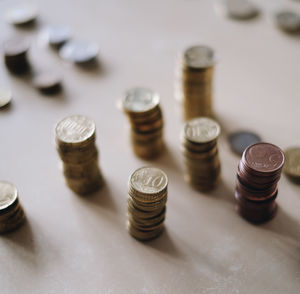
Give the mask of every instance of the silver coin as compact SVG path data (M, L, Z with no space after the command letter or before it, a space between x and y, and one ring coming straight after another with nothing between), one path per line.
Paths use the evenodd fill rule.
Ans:
M61 79L59 75L49 72L43 72L34 76L33 81L34 86L41 91L46 92L50 92L60 88L61 83Z
M17 200L18 194L16 187L12 184L8 182L1 181L0 184L0 210L1 210L5 209L13 204Z
M59 46L63 44L69 40L71 36L71 32L69 28L65 26L56 25L52 25L47 28L44 33L45 33L48 43L52 46Z
M160 100L159 94L150 89L144 88L132 88L126 92L122 102L123 108L128 111L133 112L144 112L148 111L152 109L158 105Z
M190 120L189 121L185 123L184 128L183 134L185 138L189 141L199 143L207 143L211 141L216 140L220 134L220 128L219 124L215 121L211 119L202 117L203 118L197 118Z
M25 25L34 21L37 17L38 13L37 8L31 5L27 4L23 4L13 7L7 11L6 16L7 21L12 24L17 25Z
M166 174L161 170L157 168L151 167L144 167L137 169L131 176L129 181L131 186L137 191L146 194L157 194L161 192L167 188L168 183L168 179Z
M215 64L214 55L214 51L210 47L201 45L197 45L199 46L194 46L189 48L185 50L184 55L184 59L185 63L188 67L197 68L206 68L211 66Z
M11 101L12 99L12 94L11 92L6 90L0 89L0 108L7 106Z
M228 136L228 140L231 148L233 152L239 155L242 155L244 151L248 146L261 142L261 138L257 135L251 132L243 131L239 131L233 133Z
M60 121L55 128L56 134L57 139L63 142L70 143L78 143L86 141L94 135L96 127L93 121L87 117L80 115L73 115L68 117L67 117Z
M245 0L218 0L217 5L216 7L224 14L229 17L233 19L245 20L250 19L255 17L259 14L259 10L251 1Z
M97 57L99 50L99 46L95 43L91 42L79 41L71 41L62 46L62 47L59 52L60 56L64 59L75 63L85 63L89 62L93 60Z
M281 11L275 14L275 21L278 27L284 31L289 32L295 32L300 31L300 15L294 12L290 11Z

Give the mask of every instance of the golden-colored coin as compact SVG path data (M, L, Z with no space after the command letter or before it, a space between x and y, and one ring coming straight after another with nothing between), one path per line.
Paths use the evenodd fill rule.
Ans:
M13 206L18 200L18 193L16 187L12 184L8 182L2 181L0 183L0 212L3 212L9 210L9 208Z
M293 148L289 148L285 150L285 162L283 170L285 174L295 179L296 181L296 179L300 180L300 147L295 147Z

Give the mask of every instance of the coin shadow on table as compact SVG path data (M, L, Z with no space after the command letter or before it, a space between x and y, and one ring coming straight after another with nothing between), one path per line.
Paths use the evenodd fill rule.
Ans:
M211 191L204 193L203 194L209 197L215 197L213 198L224 200L234 204L235 203L234 192L234 187L231 187L225 183L225 181L221 178L218 183L215 189Z
M103 63L100 62L98 58L97 58L90 61L82 63L76 63L75 65L80 71L96 75L100 75L102 76L106 74L107 72L107 71Z

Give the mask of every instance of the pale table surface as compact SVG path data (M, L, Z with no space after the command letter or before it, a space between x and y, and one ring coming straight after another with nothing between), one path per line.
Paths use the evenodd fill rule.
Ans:
M261 1L262 15L256 19L248 22L236 22L216 14L211 0L121 1L99 1L46 0L36 2L40 12L38 26L31 29L16 29L5 23L2 16L0 24L1 40L16 33L30 37L32 41L30 59L35 70L50 69L62 74L64 79L64 92L58 96L48 97L40 95L28 80L9 76L1 60L0 82L2 86L11 88L15 97L9 109L0 112L1 156L0 179L11 181L18 187L20 198L28 217L28 223L19 230L0 238L0 293L252 293L299 293L300 281L300 186L290 183L284 175L280 181L278 202L280 209L275 219L263 225L255 226L243 220L235 211L234 193L235 175L239 158L230 151L226 138L229 132L239 129L250 129L260 134L264 140L278 145L283 148L300 144L299 114L300 110L300 38L287 35L275 28L271 14L283 4L300 12L300 4L295 1ZM208 194L197 193L184 182L179 135L182 125L181 109L174 98L175 68L177 55L186 47L198 43L208 44L214 48L218 57L214 86L214 105L222 130L219 146L222 165L222 180L216 190ZM56 122L67 115L76 113L88 115L95 120L97 127L97 144L101 152L100 164L107 183L103 190L89 197L78 197L65 186L55 146L53 129ZM144 244L130 237L126 230L127 179L136 168L149 164L154 165L164 170L169 178L169 195L165 233L157 240ZM167 152L160 158L150 163L134 157L129 143L127 118L117 107L117 101L127 89L136 86L146 86L159 91L166 124L165 133ZM67 24L72 29L74 38L92 40L100 44L100 66L87 70L63 62L54 51L46 47L39 37L40 32L47 24ZM16 2L1 0L0 7L2 15L7 7Z

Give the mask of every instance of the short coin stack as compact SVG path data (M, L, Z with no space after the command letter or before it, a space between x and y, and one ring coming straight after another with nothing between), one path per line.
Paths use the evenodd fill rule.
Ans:
M277 184L280 178L282 169L284 162L284 154L279 147L268 143L258 143L250 146L244 151L238 167L235 197L237 201L237 208L242 217L251 222L258 223L264 222L272 218L275 214L277 209L277 205L275 201L278 193Z
M219 177L221 168L218 155L217 140L220 133L220 127L217 122L209 118L202 117L193 119L185 123L183 131L182 142L182 151L184 156L184 160L186 172L185 178L193 187L201 191L207 191L213 189L215 186Z
M66 183L72 191L78 194L86 194L91 193L99 189L103 183L103 179L98 166L98 152L95 144L96 134L96 130L95 123L90 119L84 116L78 115L74 115L65 118L58 123L55 128L56 134L57 151L63 163L63 172L65 177Z
M189 48L184 52L181 64L182 71L181 76L181 81L182 99L184 114L184 119L187 120L201 116L211 117L213 115L212 102L212 86L214 63L215 63L213 50L206 46L195 46Z
M0 233L6 233L10 231L14 230L24 223L26 217L22 207L18 199L18 192L16 188L13 184L6 182L1 181L0 184Z
M126 92L122 102L122 106L125 113L128 115L131 126L131 141L133 149L136 155L145 158L152 158L157 156L162 152L164 144L163 143L163 121L162 112L159 104L160 100L159 95L155 92L149 89L143 88L134 88Z
M158 168L150 167L143 167L138 169L130 176L128 194L129 192L128 205L128 230L131 235L137 239L144 241L152 239L158 236L162 231L166 213L167 189L168 183L168 179L165 173Z

